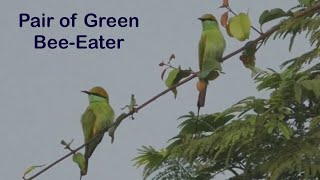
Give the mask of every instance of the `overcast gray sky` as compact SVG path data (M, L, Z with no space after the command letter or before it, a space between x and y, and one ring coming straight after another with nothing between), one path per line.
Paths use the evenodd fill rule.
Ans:
M177 56L174 64L186 68L190 67L197 70L197 49L201 26L197 18L205 13L212 13L218 17L225 11L218 8L223 0L163 0L159 1L143 0L118 0L68 1L58 0L52 1L36 0L30 1L0 0L0 34L1 38L0 51L0 112L1 116L0 135L1 142L0 155L0 179L7 180L20 179L25 168L35 164L49 164L69 152L60 145L60 141L74 139L73 147L83 144L80 117L88 104L86 95L79 92L97 85L105 87L110 94L110 102L117 115L121 112L120 108L128 103L131 93L135 94L139 105L166 88L160 78L161 70L158 65L161 60L166 59L173 53ZM196 79L179 88L177 100L174 100L172 93L167 94L145 108L135 115L135 120L126 119L117 130L115 142L112 146L107 136L98 147L90 160L88 175L82 179L89 180L108 179L113 180L142 179L142 169L135 169L131 161L137 154L136 149L144 145L151 145L155 147L164 147L168 139L177 134L178 117L196 109L197 91L195 87ZM207 95L207 101L202 113L210 113L223 110L246 96L255 95L266 96L266 93L257 93L249 71L243 67L237 56L223 63L224 75L210 85ZM101 36L126 39L120 50L82 50L71 47L65 50L33 49L33 39L35 34L42 34L47 37L75 39L76 34L86 34L93 37ZM288 41L270 41L267 45L262 47L257 55L257 66L264 68L268 67L277 69L282 60L290 58L305 51L304 37L301 37L291 53L288 53ZM280 7L286 10L296 4L298 0L242 0L229 2L235 12L249 12L253 25L258 27L258 19L263 10ZM27 26L19 28L18 17L19 13L28 13L32 16L39 16L43 13L53 17L69 16L73 13L78 13L77 28L62 28L55 24L48 28L32 28ZM90 28L83 26L81 21L84 15L91 12L101 16L137 16L140 21L139 28ZM74 180L79 178L79 169L69 158L38 177L39 180L69 179ZM223 29L227 43L226 54L242 46L245 42L240 43L228 37ZM259 35L252 31L251 40Z

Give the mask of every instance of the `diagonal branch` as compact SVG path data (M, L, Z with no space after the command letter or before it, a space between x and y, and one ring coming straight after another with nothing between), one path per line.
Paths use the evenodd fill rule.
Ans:
M192 75L173 86L163 91L151 98L147 101L136 108L135 110L128 113L124 113L120 115L110 128L114 128L114 129L120 124L122 120L138 112L138 111L165 94L173 89L182 85L197 77L197 73L193 73ZM109 130L109 127L103 130L106 130L98 134L87 142L75 149L71 152L62 157L41 170L39 172L28 178L23 177L24 180L31 180L35 178L49 169L60 162L86 146L95 140L95 139ZM221 59L221 63L222 62L228 59L241 52L254 43L261 41L259 40L263 40L272 34L279 29L282 24L283 23L279 23L279 24L274 26L254 40L249 43L248 43L239 49L225 56ZM305 16L310 14L311 13L315 13L320 11L320 3L316 3L315 5L304 10L305 11L295 13L294 18Z

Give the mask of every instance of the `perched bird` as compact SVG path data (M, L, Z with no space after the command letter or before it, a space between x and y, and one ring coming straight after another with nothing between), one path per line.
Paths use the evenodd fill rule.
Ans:
M81 121L84 137L84 142L86 143L98 134L101 134L96 139L85 147L85 155L84 153L85 165L81 170L81 177L87 174L88 165L88 161L97 146L101 141L103 137L105 128L109 127L112 125L114 118L114 112L112 108L109 103L109 97L106 91L101 87L94 87L89 91L81 91L89 95L89 105L85 111L82 116Z
M198 76L199 80L197 84L197 88L199 92L198 100L197 104L198 108L198 114L201 107L205 106L205 101L207 86L209 81L216 79L219 75L219 73L222 69L220 63L222 57L225 49L226 43L224 37L221 32L219 28L218 23L215 17L211 14L204 14L202 17L198 18L202 23L202 32L198 47L199 63L200 72Z

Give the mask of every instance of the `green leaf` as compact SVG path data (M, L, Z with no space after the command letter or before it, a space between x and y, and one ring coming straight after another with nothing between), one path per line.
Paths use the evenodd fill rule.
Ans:
M251 23L250 19L248 15L244 13L240 13L240 14L229 19L229 28L231 35L240 41L243 41L249 38L250 34L251 27Z
M127 115L126 113L123 113L119 115L114 122L113 125L109 128L108 133L111 138L111 143L115 142L114 141L115 136L115 132L118 126L119 126L123 119L124 119L128 116Z
M84 170L85 169L85 165L86 163L85 158L83 154L78 152L79 153L74 154L73 157L73 162L75 162L78 166L80 169L80 170Z
M313 0L298 0L300 4L305 6L309 6L315 1Z
M268 130L268 134L271 134L273 132L274 128L274 126L269 126L267 132Z
M290 16L292 15L292 12L291 11L287 12L285 12L281 9L280 8L276 8L271 10L266 10L260 15L259 22L261 26L267 22L269 22L270 21L281 17Z
M24 171L23 176L24 177L29 173L33 171L34 169L45 166L46 165L34 165L29 167Z
M166 86L169 88L171 88L178 83L179 83L180 80L184 78L189 76L191 74L191 70L182 70L179 68L177 69L173 69L169 74L165 82ZM177 95L177 90L178 89L174 88L173 87L172 91L173 92L175 99Z
M266 111L265 102L263 100L259 99L257 101L256 99L253 103L253 108L254 112L258 113L256 114L261 114L265 112Z
M132 94L131 97L131 99L129 107L129 112L133 111L135 107L136 105L137 107L136 100L134 94Z
M290 139L290 134L291 134L289 129L285 124L281 123L279 123L278 126L280 129L282 133L285 137L286 139Z
M216 129L224 125L228 122L233 118L235 117L235 115L229 114L230 115L221 116L217 116L214 120L212 124L212 126Z
M169 74L165 82L166 86L169 88L171 88L174 84L176 78L179 72L179 70L177 69L173 69ZM174 89L172 89L173 94L174 92L174 96L176 99L177 91L175 87Z
M318 99L319 97L320 99L320 76L318 76L312 80L307 80L301 81L301 85L308 90L312 91Z
M144 177L146 177L153 171L163 163L167 156L167 151L163 149L159 151L155 150L153 147L149 146L142 146L142 148L137 150L139 151L139 156L135 157L132 161L135 161L134 166L138 168L141 166L145 166L144 173L143 171Z
M294 89L295 95L295 99L297 102L301 102L302 93L301 86L298 82L296 85L295 83Z
M256 123L257 117L255 116L251 116L247 119L249 119L250 125L254 126Z
M317 117L312 118L310 122L310 129L317 129L315 128L320 127L320 116L315 116Z
M291 51L293 46L294 41L296 36L296 34L293 34L291 38L290 37L289 51Z

